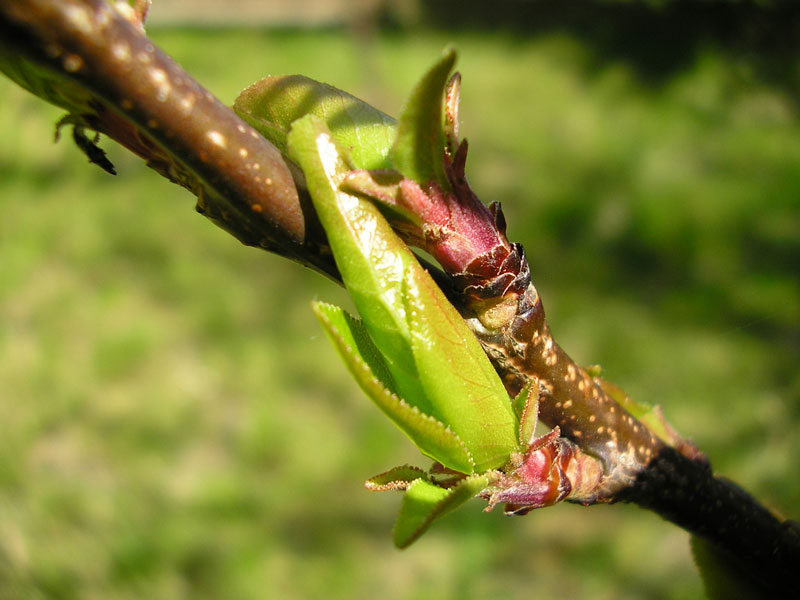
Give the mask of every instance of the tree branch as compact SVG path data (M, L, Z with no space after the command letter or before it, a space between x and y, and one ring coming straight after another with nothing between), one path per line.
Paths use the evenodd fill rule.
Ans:
M295 186L295 180L280 152L185 72L145 36L142 30L103 0L1 0L0 5L0 48L6 73L23 86L72 112L71 122L104 133L144 158L149 166L171 180L191 190L198 198L197 210L247 245L262 247L336 278L336 272L324 234L306 196ZM41 78L49 78L50 84L41 85ZM36 77L30 75L30 68L36 68Z
M92 142L81 135L84 127L105 133L145 159L157 172L191 190L198 198L198 210L244 243L280 254L336 279L337 274L325 236L308 201L300 174L291 170L279 151L216 99L148 40L136 23L102 0L0 0L0 62L7 75L33 92L70 111L76 136L93 156ZM780 520L734 484L714 477L707 463L671 447L623 410L598 380L575 365L550 337L536 289L524 285L518 294L521 303L513 309L525 318L501 333L475 328L511 390L536 377L546 396L542 417L551 425L558 425L582 449L607 461L607 469L622 469L601 500L635 502L724 549L765 589L784 591L795 578L800 559L800 536L795 525Z
M770 597L789 597L782 595L797 590L797 569L800 564L800 524L791 520L781 520L733 482L713 475L710 466L690 460L673 449L666 447L651 460L647 469L641 471L633 484L618 493L615 500L632 503L655 512L665 519L710 542L739 573Z

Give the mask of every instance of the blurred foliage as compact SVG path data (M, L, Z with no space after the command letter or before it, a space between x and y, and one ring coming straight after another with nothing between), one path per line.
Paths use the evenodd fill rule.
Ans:
M389 534L400 498L367 493L360 481L394 464L419 460L411 446L362 396L329 347L308 308L311 298L348 303L335 285L276 257L245 248L190 210L194 199L106 142L120 175L114 179L91 165L67 142L50 144L58 111L1 80L0 133L0 424L0 598L437 598L700 598L702 594L685 533L634 507L555 507L517 519L481 514L477 501L445 520L410 551L395 552ZM242 87L268 73L303 73L358 94L391 114L445 43L454 42L462 52L462 132L472 142L467 174L484 201L503 201L511 238L524 243L557 340L580 362L603 364L606 375L639 401L660 403L679 430L705 449L717 468L781 511L797 516L800 407L800 121L791 88L760 76L736 54L702 44L658 81L644 75L635 63L564 30L532 37L506 32L482 34L467 30L349 37L341 32L152 30L152 38L228 104Z
M514 35L551 34L556 31L579 38L600 61L621 60L635 68L638 76L655 81L662 81L692 66L698 51L709 48L724 52L770 83L800 94L800 5L793 0L572 0L568 2L553 2L546 0L419 0L419 22L431 25L486 31L492 29Z

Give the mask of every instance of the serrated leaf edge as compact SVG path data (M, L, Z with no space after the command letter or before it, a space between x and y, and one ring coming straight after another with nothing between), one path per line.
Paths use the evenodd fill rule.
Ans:
M392 165L407 177L423 185L434 179L445 191L451 188L444 171L443 161L446 144L443 112L444 108L444 93L457 56L453 47L447 47L442 56L425 74L414 88L403 108L397 124L397 134L391 152ZM438 94L438 104L429 106L431 100ZM425 119L418 116L424 113Z
M375 375L371 368L347 343L327 316L323 313L314 309L315 313L323 325L363 390L378 407L423 453L449 467L464 473L474 473L475 462L467 446L461 438L446 425L434 417L423 412L386 388L382 381ZM407 428L419 434L423 439L431 436L425 432L425 427L419 427L424 423L430 431L434 431L444 439L448 439L460 448L463 454L464 464L456 464L442 456L436 456L413 437ZM319 302L318 304L339 309L335 305ZM372 384L373 390L363 384L367 381ZM405 413L407 417L400 419L399 413ZM450 445L451 451L455 447ZM378 398L379 393L383 398ZM405 428L401 423L406 424Z
M364 485L367 490L372 491L390 491L397 490L402 491L407 489L416 480L422 478L427 478L427 473L421 468L411 465L402 465L394 468L369 478ZM404 475L413 473L416 477L404 477Z
M397 527L402 516L402 508L394 529L394 537L395 545L401 549L408 547L424 533L436 519L443 517L474 497L490 484L487 474L472 474L465 478L458 484L446 490L446 494L436 503L432 507L425 517L409 536L399 540L397 534ZM406 494L416 485L434 485L426 480L420 479L411 483ZM484 484L472 494L471 484L482 479ZM464 490L470 491L467 495L462 495Z

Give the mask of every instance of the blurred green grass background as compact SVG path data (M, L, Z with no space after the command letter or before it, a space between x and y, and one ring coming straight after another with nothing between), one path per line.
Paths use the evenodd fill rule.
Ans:
M476 599L481 598L698 598L703 596L684 533L646 512L622 505L585 508L563 505L511 520L470 503L403 553L392 548L390 532L400 496L367 493L363 479L398 463L425 463L352 384L308 310L313 297L346 304L343 292L325 279L278 258L245 247L192 212L193 198L106 141L120 175L114 178L91 166L69 141L50 143L59 112L3 80L0 84L0 425L0 599L25 598L290 598ZM639 400L662 405L670 421L708 453L716 468L786 515L799 516L800 420L800 120L790 91L758 78L745 66L712 48L700 49L685 67L654 83L621 58L602 59L573 36L416 32L356 37L343 30L281 31L154 29L149 34L194 76L228 104L245 85L268 73L302 73L358 94L395 115L406 93L448 42L458 45L462 76L462 134L470 139L469 177L484 201L502 201L512 239L524 243L557 340L581 363L602 363L607 376Z

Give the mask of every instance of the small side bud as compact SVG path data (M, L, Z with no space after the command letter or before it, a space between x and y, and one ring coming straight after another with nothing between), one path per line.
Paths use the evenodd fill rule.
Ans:
M534 509L550 506L565 500L587 504L592 502L604 474L600 461L583 453L572 441L559 437L560 432L558 426L549 433L533 441L525 453L513 455L507 471L480 494L489 502L488 511L499 503L504 503L506 515L523 515Z

